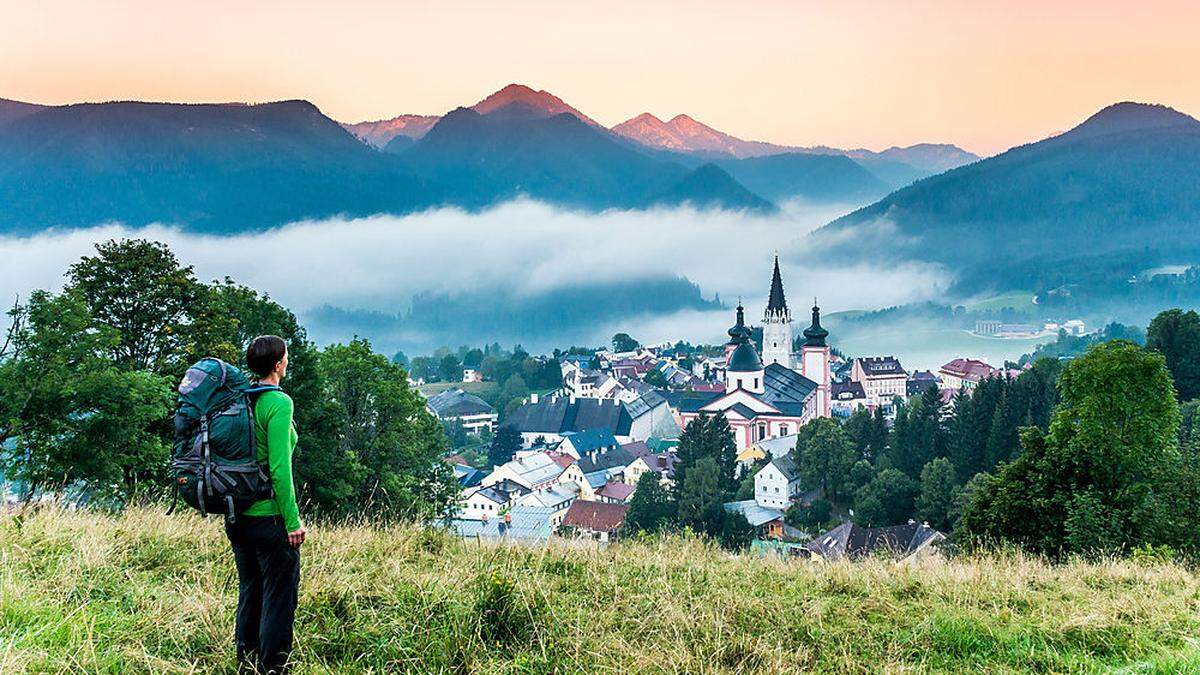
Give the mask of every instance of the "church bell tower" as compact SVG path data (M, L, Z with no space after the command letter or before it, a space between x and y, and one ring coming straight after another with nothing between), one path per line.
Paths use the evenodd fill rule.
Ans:
M762 320L763 332L762 362L767 365L777 363L789 369L794 369L792 346L792 320L787 306L782 283L778 255L776 255L768 303Z

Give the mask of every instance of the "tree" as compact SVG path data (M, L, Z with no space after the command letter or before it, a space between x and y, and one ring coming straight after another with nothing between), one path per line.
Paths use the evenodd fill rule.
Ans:
M447 447L441 424L426 408L423 398L409 385L405 371L384 356L374 352L366 340L356 339L347 344L332 344L321 353L319 363L328 399L333 406L338 424L337 450L347 459L342 470L349 474L355 489L337 508L341 513L369 511L388 517L424 519L444 516L457 499L457 484L450 469L439 459Z
M1180 416L1164 355L1122 340L1092 346L1086 355L1067 364L1058 380L1062 400L1046 434L1031 426L1021 433L1022 454L986 479L982 478L965 503L960 525L970 542L1011 541L1032 551L1054 555L1101 551L1112 552L1147 543L1193 548L1196 542L1188 514L1197 497L1179 452L1177 433ZM1086 528L1102 528L1089 534Z
M639 478L635 491L631 499L625 522L632 531L657 532L670 524L674 514L674 506L671 502L669 494L662 485L658 474L652 471L647 471Z
M723 415L710 415L702 414L689 422L680 437L680 443L676 451L677 461L674 478L677 500L680 495L688 472L700 461L705 458L712 459L718 470L718 486L722 493L730 495L735 494L738 488L736 477L736 445L727 421Z
M853 442L839 423L831 418L817 418L802 426L797 435L797 442L793 454L797 469L807 485L820 487L823 495L830 500L837 500L858 454Z
M629 352L637 350L640 346L639 342L626 333L621 332L614 335L611 342L613 347L614 352Z
M1188 401L1200 397L1200 314L1193 310L1170 309L1159 313L1151 322L1147 330L1146 347L1158 352L1164 356L1166 366L1172 376L1179 400Z
M437 373L433 359L429 357L419 356L413 358L410 365L410 374L414 379L427 382L436 377Z
M924 465L933 458L945 455L945 433L941 419L941 396L935 388L930 387L919 398L915 398L898 410L892 441L888 456L890 466L899 469L911 478L916 479Z
M914 501L919 491L919 484L899 469L889 468L881 471L873 477L871 481L856 492L855 498L854 519L862 525L872 527L899 524L903 523L912 517L914 509Z
M457 356L451 354L447 354L440 360L439 367L439 375L443 382L462 382L463 370L462 365Z
M499 466L512 460L517 452L522 446L522 438L520 432L510 426L501 426L496 432L488 451L488 463L493 467Z
M19 309L9 358L0 364L0 443L9 442L9 448L0 455L0 468L8 479L24 482L28 497L43 488L81 488L89 495L129 501L143 485L160 486L165 480L169 446L154 426L168 417L174 399L172 379L149 372L127 369L114 358L122 338L112 326L94 320L80 291L71 289L58 296L42 291L34 291L27 306Z
M392 357L392 362L397 365L403 367L407 367L409 364L409 360L406 354L402 350L397 350Z
M697 461L688 473L681 488L678 503L678 518L680 523L700 532L710 532L714 505L722 509L723 492L720 486L720 471L715 459L711 457L704 457Z
M859 408L847 420L844 426L845 431L853 442L858 454L857 458L872 462L883 456L886 450L888 438L888 431L886 421L881 407L877 407L873 412L866 408Z
M957 516L957 506L960 489L956 482L955 469L947 458L937 458L928 463L921 471L920 484L920 492L916 502L917 517L935 529L945 532L950 531Z
M98 255L85 257L69 268L67 288L83 301L96 324L112 329L116 341L107 347L117 365L128 370L146 370L159 374L181 376L185 358L200 357L186 351L194 309L203 305L204 286L196 281L191 267L183 267L167 246L161 242L142 240L111 240L95 246Z
M723 548L730 551L743 551L749 548L756 535L755 529L749 522L742 512L723 512L723 517L718 541Z

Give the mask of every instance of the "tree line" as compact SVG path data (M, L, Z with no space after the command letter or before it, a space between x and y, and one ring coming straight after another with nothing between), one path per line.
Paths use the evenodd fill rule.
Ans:
M438 460L446 449L442 429L408 381L406 370L373 351L368 341L359 339L318 349L291 312L267 296L228 278L205 284L162 243L144 240L114 240L96 245L95 252L69 267L62 292L36 291L10 311L11 324L0 351L0 471L29 498L40 492L65 492L96 503L119 505L165 496L176 386L189 364L211 355L242 366L245 345L256 335L277 334L287 341L291 366L283 388L294 399L300 443L294 473L303 508L316 515L335 517L366 513L382 517L426 518L444 515L455 503L458 488L451 471Z

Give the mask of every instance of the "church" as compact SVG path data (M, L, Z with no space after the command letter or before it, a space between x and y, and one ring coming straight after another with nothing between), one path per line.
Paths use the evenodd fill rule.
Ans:
M723 414L729 422L739 451L763 440L794 434L804 424L817 417L829 417L831 413L831 385L830 349L826 341L829 332L820 325L820 308L814 302L811 325L803 331L804 340L798 354L793 352L792 319L786 302L777 255L768 302L762 321L763 345L761 356L751 337L751 329L746 326L744 309L739 302L735 325L727 331L731 339L726 346L725 392L715 393L685 393L674 398L672 406L681 427L702 414Z

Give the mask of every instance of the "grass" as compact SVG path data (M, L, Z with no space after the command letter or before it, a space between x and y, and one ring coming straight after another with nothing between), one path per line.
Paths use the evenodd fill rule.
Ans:
M975 302L967 304L966 308L971 311L997 311L1007 309L1035 310L1037 306L1032 303L1033 291L1013 291Z
M1163 673L1200 672L1200 581L1184 567L1114 562L1053 565L1014 554L903 566L879 561L834 565L730 556L694 539L681 537L615 545L601 551L562 546L532 548L480 545L412 527L315 527L302 555L301 597L297 623L297 672L544 673L969 673ZM219 521L142 509L116 516L46 510L0 517L0 672L179 673L232 671L230 637L237 582Z

